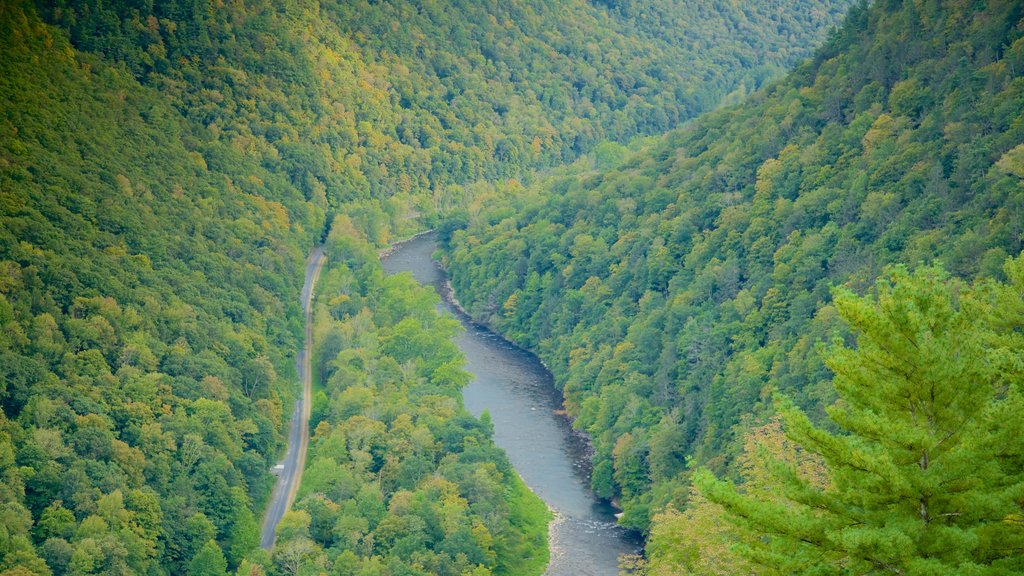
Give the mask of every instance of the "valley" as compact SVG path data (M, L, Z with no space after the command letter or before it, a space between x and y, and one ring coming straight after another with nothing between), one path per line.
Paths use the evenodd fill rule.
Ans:
M441 308L461 321L464 330L455 340L467 358L466 369L474 376L462 393L468 410L479 418L485 413L494 427L495 443L509 455L510 462L525 482L553 511L554 519L550 527L551 561L545 574L552 576L588 575L598 576L618 574L618 556L638 553L639 538L618 526L611 504L596 499L589 488L591 450L586 438L573 431L562 410L562 399L554 388L550 373L533 357L471 320L452 303L446 277L431 257L437 246L433 236L425 236L401 244L383 260L385 271L391 274L407 272L423 285L433 287L442 297Z
M1024 3L1014 0L750 0L394 0L168 1L13 0L0 3L0 576L445 576L821 574L1024 574L1024 143Z

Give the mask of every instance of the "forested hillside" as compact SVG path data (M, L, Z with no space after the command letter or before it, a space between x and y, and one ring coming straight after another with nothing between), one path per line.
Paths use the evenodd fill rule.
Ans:
M347 200L399 196L426 211L459 203L463 192L455 185L477 180L528 176L523 170L570 161L604 139L626 141L638 135L660 133L709 108L741 84L756 85L774 71L807 55L829 27L839 22L847 0L744 3L743 10L701 0L662 0L656 5L670 20L605 10L581 0L534 2L435 1L431 2L260 1L242 4L186 0L152 3L82 1L39 2L41 17L68 31L74 46L122 63L139 81L163 92L183 114L231 148L216 161L230 163L240 156L289 175L313 205L338 207ZM807 15L797 25L791 13ZM687 35L672 36L680 26Z
M460 324L435 310L438 298L433 290L420 286L408 275L384 276L373 248L343 215L334 225L326 247L334 264L321 281L316 312L314 368L322 385L314 400L311 426L314 430L308 466L294 510L281 521L276 557L277 564L301 565L306 573L326 572L349 575L400 574L431 576L533 575L542 573L547 562L547 510L543 502L525 487L491 438L493 431L487 418L476 420L462 406L461 390L471 376L462 369L463 355L452 340Z
M191 125L157 93L95 57L73 51L61 34L21 9L0 6L0 102L4 102L0 119L0 403L4 412L0 420L0 570L18 574L190 574L190 564L208 542L232 567L258 546L258 517L273 480L268 471L278 454L283 416L293 394L291 359L301 324L297 303L302 259L321 225L288 179L247 158L214 167L205 158L232 155L231 146L193 135Z
M831 370L822 361L818 343L852 336L840 314L862 331L879 328L833 302L833 286L869 292L877 277L902 277L886 265L940 262L956 278L1006 278L1003 265L1024 248L1024 6L1019 2L888 1L854 7L843 26L810 61L742 104L705 115L633 156L611 147L524 190L518 186L499 187L441 228L444 256L456 293L469 312L538 354L552 369L577 427L589 433L595 442L593 488L623 505L625 524L647 530L652 515L670 504L681 509L688 499L691 472L701 465L739 480L766 470L741 457L743 438L767 434L761 427L775 411L771 398L786 397L820 424L836 396ZM667 524L655 525L654 559L674 554L677 564L695 561L690 552L677 551L720 527L704 510L703 516L660 516ZM934 313L926 298L907 299L905 306L922 306L906 320ZM813 499L805 489L804 504L841 507L835 500ZM1022 328L1005 319L1003 345ZM737 564L696 573L750 572ZM760 484L751 493L779 493L781 485ZM876 541L850 534L843 543ZM930 331L955 330L936 320ZM961 551L952 540L933 545ZM863 428L871 412L853 422ZM796 519L773 518L776 527ZM728 537L718 552L731 550Z
M282 545L271 556L258 550L260 515L273 480L268 468L276 461L294 393L293 356L301 326L297 303L302 260L322 228L323 213L308 203L286 174L252 160L184 119L159 93L93 56L73 51L61 34L21 10L0 9L0 93L4 103L0 149L3 225L0 229L0 508L0 570L5 574L260 574L290 574L334 563L352 573L539 574L546 558L546 509L527 491L491 440L491 429L462 411L458 391L467 378L451 338L455 321L439 318L425 290L404 279L383 280L375 252L352 223L362 206L342 218L330 245L332 261L349 263L328 272L324 289L333 307L358 304L358 317L342 328L325 326L320 355L364 354L365 364L344 363L344 380L322 373L327 395L315 405L314 450L299 509L281 528ZM412 337L423 346L410 351L397 343ZM428 540L443 522L444 540ZM419 367L405 375L410 359Z

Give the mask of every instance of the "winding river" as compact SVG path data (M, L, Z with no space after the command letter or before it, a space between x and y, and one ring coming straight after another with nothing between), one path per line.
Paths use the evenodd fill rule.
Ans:
M471 320L454 307L445 288L446 277L431 257L436 247L434 235L424 235L399 245L383 261L386 273L410 272L420 284L434 287L442 297L442 310L457 316L466 329L456 340L467 359L467 368L475 377L463 391L466 408L477 417L486 409L492 415L496 444L505 450L512 464L530 488L556 512L556 518L550 528L551 561L546 574L550 576L615 576L618 572L618 555L639 552L638 536L617 526L611 505L596 498L589 489L590 461L586 439L573 431L566 417L557 412L561 407L561 396L554 387L551 375L536 358Z

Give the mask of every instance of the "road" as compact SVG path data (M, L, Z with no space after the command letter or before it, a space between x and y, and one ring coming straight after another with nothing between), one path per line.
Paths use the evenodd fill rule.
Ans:
M296 359L296 366L302 385L302 396L296 403L292 416L287 449L278 480L266 509L261 536L261 547L265 549L272 548L276 539L276 528L284 513L289 510L294 502L305 464L309 440L309 422L312 398L311 361L312 333L312 309L311 304L315 286L325 261L323 246L317 246L312 250L307 261L304 285L302 290L301 299L305 325L305 338L303 347L299 352Z

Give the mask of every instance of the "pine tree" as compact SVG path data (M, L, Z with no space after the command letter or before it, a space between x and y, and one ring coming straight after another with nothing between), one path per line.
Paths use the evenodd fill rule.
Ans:
M1023 324L1024 265L1021 258L1006 265L1012 286L983 283L972 289L948 278L939 267L925 267L912 274L895 267L877 284L877 299L840 291L835 299L838 311L859 333L856 350L836 343L826 358L840 399L827 413L845 433L835 434L813 424L803 412L784 399L778 404L789 438L824 459L832 482L826 489L815 488L782 461L776 467L781 490L795 506L759 499L703 471L694 480L704 495L729 511L731 520L766 536L746 547L745 553L769 573L820 574L987 574L1024 573L1024 524L1020 510L1024 497L1024 348L1021 336Z
M655 517L645 551L647 560L639 573L645 576L662 576L681 574L700 576L719 576L757 573L756 567L738 551L744 546L757 541L762 536L751 529L720 521L726 512L722 506L708 500L695 488L691 488L684 511L677 511L670 507ZM803 480L816 487L826 488L827 480L821 459L802 450L784 436L780 422L777 418L764 425L753 428L744 437L742 454L737 458L736 465L746 495L762 501L784 505L793 505L778 489L777 480L774 470L778 461L791 464Z

